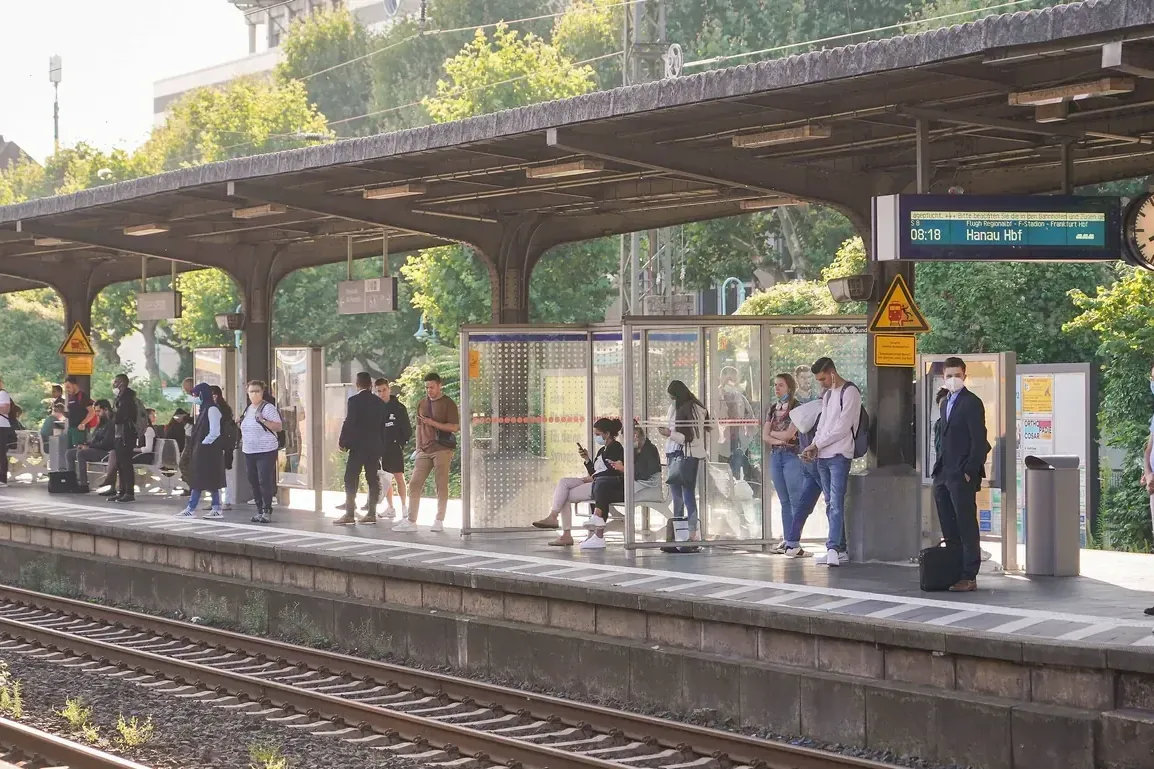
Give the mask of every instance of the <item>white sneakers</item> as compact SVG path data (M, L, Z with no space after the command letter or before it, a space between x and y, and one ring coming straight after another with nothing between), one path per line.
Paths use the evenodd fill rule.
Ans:
M378 516L387 520L391 520L395 519L396 515L396 511L394 507L390 505Z
M795 547L785 547L782 554L788 558L794 559L811 557L811 554L799 546Z
M440 533L444 531L444 526L443 521L439 520L435 520L430 528L430 532L435 533Z
M606 546L604 537L597 536L596 534L592 534L578 546L580 550L604 550Z
M185 509L173 515L178 518L196 518L196 511L185 507Z
M824 556L818 556L815 563L820 566L837 567L848 563L850 559L847 552L841 552L834 549L828 549Z
M605 520L600 516L595 514L590 516L584 525L584 528L591 530L604 527L606 524Z
M211 508L209 512L206 513L201 516L202 519L220 519L224 517L220 508Z
M417 525L406 518L402 518L400 521L393 525L392 530L393 532L404 533L413 533L419 531Z

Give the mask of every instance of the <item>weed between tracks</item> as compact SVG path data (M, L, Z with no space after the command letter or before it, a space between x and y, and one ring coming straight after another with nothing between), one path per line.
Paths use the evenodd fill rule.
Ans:
M19 569L18 586L24 589L69 598L84 598L83 592L62 575L49 563L45 561L35 561L26 564Z
M67 721L71 732L82 735L83 739L91 744L96 744L100 742L100 736L98 728L92 724L92 711L91 707L86 706L81 698L69 698L66 702L65 707L56 713L66 721Z
M0 662L0 714L6 715L16 719L22 718L24 712L20 681L13 679L6 662Z
M117 719L116 729L122 744L129 748L135 748L148 743L153 737L155 731L151 715L143 722L139 722L138 718L134 716L127 721L121 713Z
M251 762L250 769L288 769L289 765L288 757L284 756L279 745L272 743L256 743L249 747L249 754Z

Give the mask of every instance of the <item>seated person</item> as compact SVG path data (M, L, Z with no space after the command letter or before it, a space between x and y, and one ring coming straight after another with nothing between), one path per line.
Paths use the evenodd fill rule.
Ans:
M190 414L183 409L177 409L169 422L163 429L163 435L158 433L157 437L168 439L176 442L178 450L178 454L183 454L188 436L187 429L191 422Z
M75 470L79 491L84 492L88 490L87 462L105 462L114 445L115 430L111 417L111 405L108 400L102 399L92 404L90 417L83 423L87 425L96 424L89 431L87 441L68 451L66 456L69 464Z
M136 451L133 457L133 467L140 465L146 466L151 465L154 459L154 451L158 428L155 427L156 413L155 409L146 409L148 424L144 432L138 439ZM117 475L119 466L117 456L114 452L109 455L106 476L99 482L98 487L109 487L98 495L105 497L117 497Z
M595 458L590 460L587 450L578 443L578 453L584 462L588 475L583 477L563 478L556 487L552 507L548 516L532 523L534 527L544 529L556 529L561 518L562 535L548 544L561 547L575 544L571 534L572 518L572 503L594 500L596 487L600 483L613 482L615 476L620 484L621 472L613 467L611 463L618 463L624 459L624 448L617 438L623 428L619 419L602 418L593 423L594 440L601 446ZM603 537L591 536L581 545L582 549L604 549Z
M57 403L53 405L51 413L46 417L41 426L40 433L42 440L42 446L47 449L49 441L53 435L67 432L68 426L65 403Z
M612 460L607 463L611 469L618 471L621 475L609 476L595 482L593 491L594 513L584 526L594 532L591 536L603 537L605 525L612 505L624 503L624 478L625 466L623 460ZM634 488L636 493L648 488L659 488L661 484L661 458L657 448L647 437L643 428L635 426Z

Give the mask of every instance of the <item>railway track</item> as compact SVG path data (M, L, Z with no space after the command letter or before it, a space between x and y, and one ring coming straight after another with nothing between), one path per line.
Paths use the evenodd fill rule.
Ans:
M177 696L194 699L297 728L454 769L483 769L496 765L528 769L820 769L893 769L891 765L553 697L423 670L368 660L0 585L0 649L27 654L130 681Z
M32 769L50 766L54 769L149 769L143 765L95 749L28 726L18 722L0 718L0 769Z

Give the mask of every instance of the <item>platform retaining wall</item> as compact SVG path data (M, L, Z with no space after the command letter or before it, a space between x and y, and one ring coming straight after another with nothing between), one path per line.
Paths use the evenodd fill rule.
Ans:
M194 548L185 536L153 531L130 532L81 521L52 520L43 526L0 521L0 578L15 585L46 568L86 596L153 609L205 614L275 633L308 637L495 678L682 713L694 713L766 730L986 769L1147 769L1154 765L1154 651L1027 641L943 629L929 631L901 623L820 616L808 611L754 609L729 604L374 562L225 541Z

